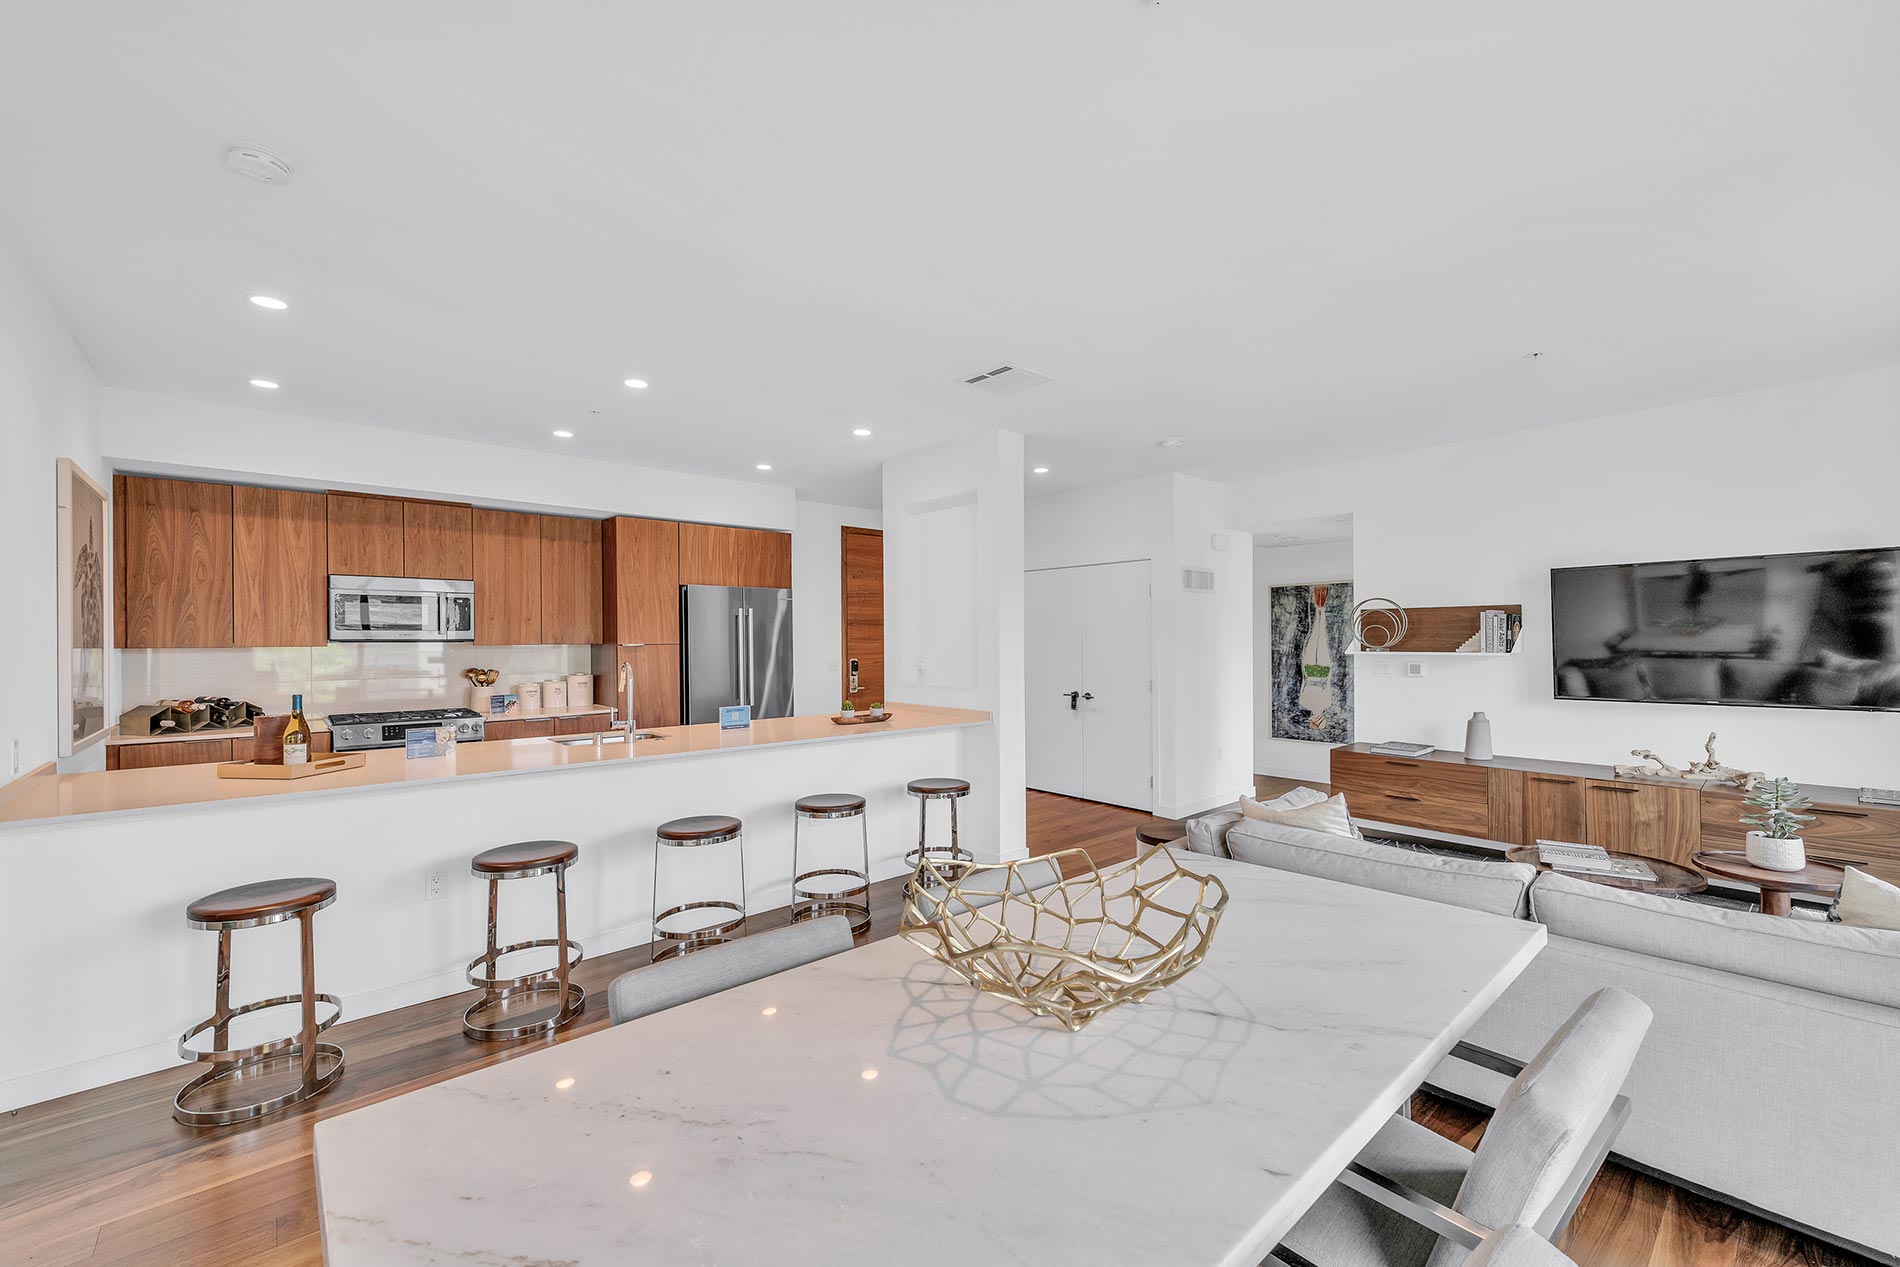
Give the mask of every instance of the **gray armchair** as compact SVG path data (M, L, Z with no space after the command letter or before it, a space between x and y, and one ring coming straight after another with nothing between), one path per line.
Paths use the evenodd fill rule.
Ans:
M1393 1117L1290 1232L1274 1255L1280 1262L1315 1267L1455 1267L1505 1227L1523 1224L1547 1241L1564 1229L1605 1159L1629 1108L1620 1091L1653 1017L1649 1008L1626 991L1607 987L1588 998L1527 1066L1461 1043L1451 1054L1514 1077L1474 1152L1403 1117Z
M608 986L609 1019L615 1025L772 975L853 948L850 920L843 916L828 916L704 949L623 974Z

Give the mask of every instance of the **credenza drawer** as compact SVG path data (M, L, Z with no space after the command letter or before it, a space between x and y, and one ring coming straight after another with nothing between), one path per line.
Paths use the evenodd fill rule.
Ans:
M1815 820L1803 825L1801 833L1811 853L1873 863L1900 864L1900 809L1858 805L1817 804L1809 811ZM1741 822L1742 817L1755 812L1737 796L1722 794L1702 795L1702 848L1742 850L1750 825Z
M1332 786L1335 793L1344 793L1354 815L1429 830L1483 837L1489 830L1488 770L1480 767L1388 757L1336 749L1332 755Z

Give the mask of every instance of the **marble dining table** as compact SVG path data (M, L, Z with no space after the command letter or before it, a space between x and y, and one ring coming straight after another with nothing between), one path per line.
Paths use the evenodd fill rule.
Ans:
M974 989L905 940L887 940L326 1120L314 1128L323 1236L328 1267L407 1264L724 1265L859 1267L1068 1263L1254 1267L1544 945L1541 925L1249 865L1183 854L1190 868L1219 875L1231 899L1202 966L1147 1000L1110 1011L1079 1032Z

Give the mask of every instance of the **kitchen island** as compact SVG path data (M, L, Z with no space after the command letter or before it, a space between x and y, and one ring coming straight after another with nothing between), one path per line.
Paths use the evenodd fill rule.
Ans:
M16 978L8 1000L15 1014L38 1019L0 1034L0 1110L176 1064L175 1036L209 1009L214 938L186 927L182 908L193 898L229 886L282 876L319 875L338 881L339 899L316 920L318 988L343 995L345 1016L358 1017L467 989L462 969L483 944L484 887L467 869L474 852L510 841L556 838L577 842L582 857L568 878L570 931L592 956L649 941L655 826L671 817L726 813L744 819L749 909L762 912L789 902L793 800L816 792L851 791L867 797L873 879L898 875L917 831L917 804L903 790L911 778L967 774L966 746L990 726L988 713L894 703L888 723L840 727L824 716L760 720L744 731L705 725L653 729L654 741L567 745L543 737L462 745L450 756L410 761L401 749L371 751L360 768L285 783L218 779L214 765L26 776L0 790L0 844L10 879L0 892L0 941L14 962L37 965ZM266 997L295 989L295 929L288 925L240 933L233 968L233 997ZM534 880L504 898L502 918L512 941L547 935L552 915ZM995 843L972 836L963 838L980 856L994 856ZM994 793L979 784L971 802Z

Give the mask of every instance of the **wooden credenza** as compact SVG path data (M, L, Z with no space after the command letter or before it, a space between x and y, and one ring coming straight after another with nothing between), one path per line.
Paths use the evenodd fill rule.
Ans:
M1610 767L1500 756L1488 762L1473 762L1454 752L1437 752L1414 759L1371 754L1366 745L1349 745L1331 752L1332 790L1345 794L1354 816L1422 830L1517 845L1548 839L1577 841L1686 864L1697 849L1742 849L1747 828L1739 819L1748 811L1737 789L1660 779L1616 777ZM1900 883L1900 808L1859 805L1856 789L1806 785L1816 819L1803 832L1810 854L1851 862L1891 882Z

